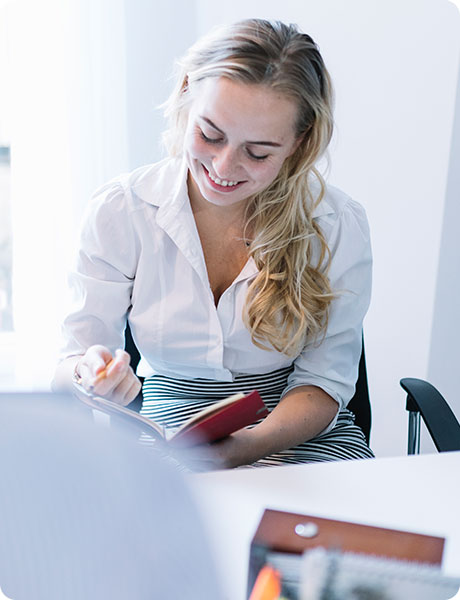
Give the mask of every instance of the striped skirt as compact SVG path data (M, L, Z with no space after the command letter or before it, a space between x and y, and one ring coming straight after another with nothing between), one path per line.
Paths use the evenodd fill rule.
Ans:
M256 388L270 411L276 406L287 384L287 379L293 368L290 367L261 375L236 375L233 382L222 382L202 379L180 380L159 375L155 375L145 379L143 387L143 403L140 413L168 428L176 428L198 412L211 405L216 401L239 392L248 393ZM354 422L354 414L346 409L342 409L338 416L337 422L333 429L294 447L271 455L259 460L251 466L255 467L288 464L311 463L350 459L369 458L374 456L366 442L364 434Z

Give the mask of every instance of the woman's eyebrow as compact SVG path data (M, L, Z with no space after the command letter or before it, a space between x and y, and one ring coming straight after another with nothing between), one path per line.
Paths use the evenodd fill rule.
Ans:
M283 145L282 144L270 141L248 141L245 143L252 145L261 145L273 147L280 147ZM214 129L221 134L225 136L225 133L216 125L208 118L202 115L199 117Z

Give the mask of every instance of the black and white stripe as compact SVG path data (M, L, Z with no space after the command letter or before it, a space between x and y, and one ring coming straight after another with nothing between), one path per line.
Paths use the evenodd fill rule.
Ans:
M158 375L146 378L143 388L144 399L141 414L169 428L178 427L189 418L216 401L239 392L248 393L256 388L270 411L276 406L285 387L292 367L261 375L237 375L233 382L222 382L202 379L180 380ZM253 464L254 467L287 464L309 463L374 457L360 428L354 424L354 415L346 409L341 409L335 427L329 432L318 436L293 448L266 457Z

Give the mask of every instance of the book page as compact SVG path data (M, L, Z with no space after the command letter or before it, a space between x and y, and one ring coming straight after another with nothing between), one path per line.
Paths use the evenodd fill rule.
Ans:
M353 599L358 597L382 600L448 600L459 590L460 578L443 576L440 566L386 558L370 555L358 554L329 550L319 547L304 553L300 567L300 600L318 600L324 597L339 598L343 600Z
M75 395L86 404L109 415L112 414L122 416L128 419L136 421L146 432L154 432L156 438L166 439L165 428L154 421L128 408L115 403L100 396L94 396L88 393L80 386L74 386L77 390Z

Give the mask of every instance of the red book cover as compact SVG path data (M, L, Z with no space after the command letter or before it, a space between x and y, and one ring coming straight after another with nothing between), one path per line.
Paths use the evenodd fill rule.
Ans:
M189 420L173 434L170 440L174 445L184 446L215 441L223 438L238 430L251 424L264 417L268 414L268 410L258 392L254 390L248 394L237 394L218 402Z

